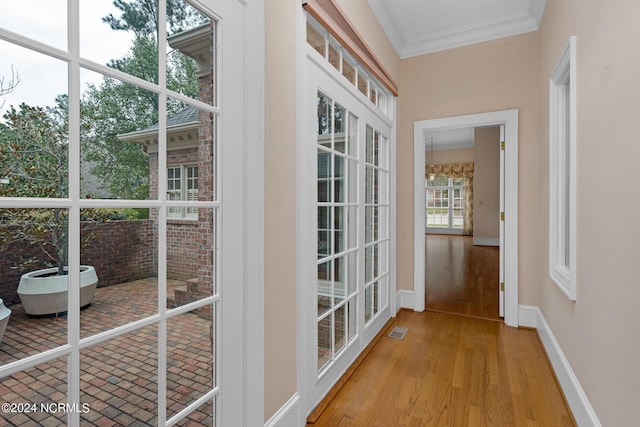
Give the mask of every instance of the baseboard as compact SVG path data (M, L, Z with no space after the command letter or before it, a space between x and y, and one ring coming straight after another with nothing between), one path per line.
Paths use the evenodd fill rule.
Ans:
M473 245L480 246L500 246L500 241L499 239L489 238L475 238L474 236L473 241Z
M577 423L581 427L601 427L601 424L585 393L569 363L539 307L519 305L519 325L522 326L535 328L547 354L570 408Z
M396 296L396 307L398 311L401 308L405 308L413 310L414 308L414 292L411 290L404 290L402 289L397 291Z
M298 427L305 424L302 421L300 398L296 392L265 424L265 427Z

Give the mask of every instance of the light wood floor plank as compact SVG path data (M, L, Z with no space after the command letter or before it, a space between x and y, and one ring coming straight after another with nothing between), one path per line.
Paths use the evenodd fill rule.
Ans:
M508 327L500 322L433 312L418 313L402 310L392 324L410 328L403 340L383 337L317 420L314 426L532 426L563 427L575 425L555 380L535 331Z
M426 258L425 269L426 291L426 309L430 310L500 320L498 291L499 287L499 247L474 246L472 237L468 236L444 235L425 235L425 246Z

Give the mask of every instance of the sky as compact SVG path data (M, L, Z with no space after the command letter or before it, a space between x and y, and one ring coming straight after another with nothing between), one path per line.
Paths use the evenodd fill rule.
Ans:
M43 54L17 46L0 39L0 78L4 77L5 88L11 78L12 68L19 75L20 83L12 92L0 98L0 116L4 113L10 105L17 105L23 102L32 105L53 105L56 94L67 93L67 68L66 63ZM19 1L3 2L0 17L0 28L15 32L62 50L67 50L67 0L21 0ZM100 19L112 12L117 17L120 13L113 5L113 0L80 0L80 45L81 55L98 63L105 63L111 59L124 57L131 43L132 34L122 31L114 31ZM98 83L102 80L98 74L86 72L82 74L82 80Z

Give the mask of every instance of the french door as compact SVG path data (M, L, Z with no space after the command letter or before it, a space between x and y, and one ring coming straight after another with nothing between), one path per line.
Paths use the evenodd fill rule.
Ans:
M58 317L33 319L16 308L0 348L0 388L15 391L4 400L23 404L21 414L2 412L0 418L9 424L50 425L99 425L103 423L162 425L187 424L237 426L247 425L246 362L252 357L245 349L246 320L245 210L247 136L245 60L247 4L236 0L160 0L152 2L134 20L112 1L57 0L46 5L31 1L6 3L0 23L0 41L5 63L13 65L21 77L10 98L0 99L3 114L14 105L13 120L2 120L0 144L30 153L1 160L5 171L0 207L3 227L19 227L19 223L4 224L12 218L19 218L29 230L44 218L62 219L57 230L48 224L39 228L41 235L50 234L63 249L61 262L68 267L66 314ZM192 181L194 197L170 198L170 164L180 157L197 164L199 179ZM97 293L88 309L80 310L80 265L89 259L101 264ZM88 179L87 170L105 165L107 172L95 173L92 179L102 180L97 188L112 191L108 196L88 195L83 187ZM37 248L36 241L25 239L17 250L25 252L23 258L51 250ZM37 173L48 165L60 173L44 177L59 185L51 192ZM42 142L24 135L29 126L41 126ZM193 212L192 218L170 218L174 210ZM134 188L114 185L129 178L140 185ZM37 114L40 124L20 119L27 114ZM95 219L100 212L114 215L100 224ZM36 144L46 145L55 155L45 156ZM109 164L109 160L126 151L129 155ZM23 163L38 160L37 167ZM109 15L114 25L105 24Z
M341 84L340 79L310 59L307 63L308 82L305 109L305 137L299 148L300 164L305 166L300 172L301 220L301 259L302 329L305 392L304 409L307 415L335 383L391 316L390 239L390 143L391 121L353 87Z

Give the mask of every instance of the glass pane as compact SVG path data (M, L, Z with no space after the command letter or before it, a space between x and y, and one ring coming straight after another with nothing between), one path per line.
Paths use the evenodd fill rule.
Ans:
M215 105L214 56L215 23L198 10L182 0L167 2L167 67L166 71L167 79L167 88L192 98L197 99L211 105Z
M331 148L331 100L318 91L318 106L317 110L318 126L318 143Z
M154 83L158 83L158 27L157 18L158 14L156 2L146 2L144 7L138 6L133 8L126 2L114 2L103 0L91 2L91 7L88 2L80 2L80 48L81 56L147 81Z
M428 181L428 185L432 187L447 187L449 184L449 178L446 178L448 177L441 175L437 175L434 180L430 180Z
M389 230L388 223L388 207L379 207L378 210L379 215L378 224L379 230L379 234L378 239L386 239L389 237L388 228Z
M366 163L373 164L373 143L374 133L373 129L369 126L367 124L366 131L366 139L365 141L366 155L365 159Z
M365 207L365 243L369 243L372 242L373 238L373 207L369 206Z
M0 349L0 364L6 364L63 345L67 343L68 279L68 211L64 209L23 209L0 209L0 269L3 273L0 277L2 306L10 310L0 310L0 321L7 323Z
M334 124L334 149L342 153L346 153L346 131L348 128L348 116L347 112L345 108L336 103L335 105Z
M167 284L167 308L174 308L212 296L216 293L215 284L215 261L214 250L216 246L215 209L197 208L198 221L167 221L167 258L166 262Z
M372 274L372 278L374 279L379 277L380 271L379 245L380 244L374 244L371 249L372 249L371 254L372 252L372 267L373 269Z
M356 75L354 66L345 58L343 56L342 65L342 72L343 76L347 78L351 83L355 85Z
M0 66L0 79L2 97L0 99L0 139L3 143L0 155L0 197L43 197L59 198L68 197L68 120L67 67L66 63L0 40L0 50L2 54L2 62Z
M329 43L328 56L328 60L331 65L335 68L339 70L340 64L340 54L337 48L331 43Z
M372 159L372 163L377 166L379 165L379 141L381 137L378 131L373 131L373 142L372 153L373 157Z
M378 155L378 162L380 167L384 169L389 169L388 159L389 153L388 143L388 139L380 134L379 140Z
M14 426L51 426L66 425L67 413L63 410L58 410L58 404L68 404L67 369L68 365L67 356L53 360L0 379L0 387L3 403L11 405L15 404L21 406L14 408L3 409L0 418L0 422L5 421L1 425ZM89 402L81 401L83 403L77 407L79 412L91 412L92 408Z
M341 156L336 155L333 156L334 160L334 175L335 179L334 184L334 201L337 203L341 203L345 201L345 158Z
M334 348L336 353L338 353L346 346L347 330L347 321L346 317L347 311L346 309L347 305L345 304L335 310L335 320L334 343Z
M171 417L208 392L216 385L216 381L214 369L215 345L214 309L212 305L207 305L191 311L167 319L167 418ZM205 406L200 416L204 419L211 416L213 408Z
M331 265L331 260L318 265L318 279L317 286L318 308L318 317L320 317L332 308L332 285L331 280L332 276Z
M374 264L372 246L369 246L365 248L365 284L369 283L372 280L373 276L373 262Z
M331 245L331 214L332 208L322 206L318 208L318 257L321 258L328 256L333 253L333 249Z
M318 149L317 161L318 175L318 202L331 202L331 185L332 169L331 154L320 149Z
M369 97L371 102L375 105L377 105L378 98L377 93L378 93L376 88L371 88Z
M325 40L324 36L317 31L314 26L307 21L307 42L317 51L324 57L325 55Z
M380 237L379 236L379 220L378 207L374 206L370 209L372 209L372 235L373 241L378 241Z
M365 185L365 203L368 204L374 203L374 171L373 167L367 165L365 168L365 174L366 178Z
M318 368L319 371L327 365L331 361L332 355L332 327L333 327L331 314L318 322L318 340L317 344Z
M340 253L346 249L345 240L345 229L346 217L345 219L346 208L342 207L335 207L334 210L334 253Z
M46 1L38 0L25 0L17 2L2 2L2 12L0 15L0 27L1 27L66 51L68 45L67 40L67 0L50 0ZM3 53L3 62L9 64L9 62L5 62L4 49L0 49ZM45 80L48 73L42 73Z
M353 157L357 157L358 153L358 136L357 121L357 117L352 114L349 114L349 118L348 129L349 135L348 154Z
M125 209L99 208L99 209L81 209L81 263L94 269L97 283L92 286L87 272L81 272L81 306L87 306L82 310L80 319L81 337L85 337L112 329L157 313L158 301L157 254L157 209Z
M105 198L142 199L157 198L157 151L158 95L154 93L107 76L87 70L81 69L81 78L84 88L81 101L81 196L88 198Z
M363 95L367 96L367 88L368 90L367 78L365 74L359 69L358 70L358 89Z
M183 419L177 422L173 425L178 426L190 427L197 426L211 427L215 426L215 416L214 412L215 404L214 400L210 400L205 403L189 414Z
M347 277L346 273L349 266L347 264L347 257L339 257L334 260L334 305L340 304L346 297L347 288L346 290L347 282L346 284Z
M144 423L151 425L157 424L158 386L158 339L158 327L153 325L113 338L80 351L80 402L89 404L90 411L80 414L81 423L91 423L106 419L121 425L132 425Z
M373 314L377 314L379 310L379 286L378 282L376 282L372 285L373 293Z

